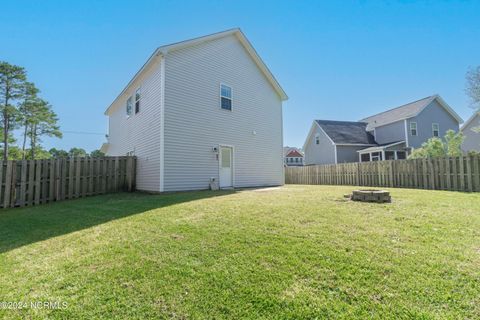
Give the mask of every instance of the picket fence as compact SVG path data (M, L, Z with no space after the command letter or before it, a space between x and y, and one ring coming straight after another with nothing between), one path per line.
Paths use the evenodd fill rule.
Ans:
M348 185L378 187L393 187L459 191L480 192L480 157L450 157L426 159L398 160L327 165L318 165L299 167L286 167L285 172L285 183L292 184L335 185Z
M39 160L0 161L0 207L5 208L37 205L54 201L58 201L114 192L135 190L135 171L136 161L135 157L103 157L99 158L79 157L77 158L63 158Z

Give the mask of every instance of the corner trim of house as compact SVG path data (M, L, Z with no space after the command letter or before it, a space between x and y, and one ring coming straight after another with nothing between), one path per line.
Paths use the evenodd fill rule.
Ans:
M405 138L406 146L408 149L409 145L408 132L407 123L407 119L405 119L404 122L405 134Z
M159 191L164 193L164 134L164 130L165 98L165 63L166 55L162 55L160 63L160 77L161 81L160 88L160 180Z
M334 148L335 158L335 164L339 163L338 162L337 157L337 146L338 145L334 144Z

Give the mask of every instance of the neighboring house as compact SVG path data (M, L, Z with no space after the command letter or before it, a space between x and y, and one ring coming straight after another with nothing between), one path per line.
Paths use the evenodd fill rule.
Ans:
M318 164L330 164L348 162L354 162L358 161L358 155L356 152L365 148L377 145L372 134L366 131L367 123L359 122L338 121L324 120L315 120L311 128L308 136L303 148L305 153L305 165Z
M284 148L285 160L285 165L290 166L303 166L304 164L304 156L302 152L298 148L292 147L286 147Z
M363 119L357 122L315 120L304 144L305 165L318 164L327 164L349 162L358 162L400 159L405 159L413 148L418 148L431 137L443 137L449 129L459 132L459 124L463 122L456 112L438 95L434 95Z
M202 189L207 189L212 181L216 181L223 188L280 185L284 184L283 161L282 103L287 98L286 94L239 28L226 31L158 48L105 112L109 119L108 143L101 148L110 156L133 155L137 156L137 189L157 192Z
M462 145L462 150L465 152L471 151L475 151L480 152L480 110L471 116L463 125L460 130L465 135L465 139ZM476 127L479 130L475 130Z

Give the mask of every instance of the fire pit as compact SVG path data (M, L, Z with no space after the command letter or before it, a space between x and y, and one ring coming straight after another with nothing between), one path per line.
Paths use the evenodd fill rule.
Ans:
M350 198L354 201L371 202L383 203L386 202L391 202L391 197L388 191L382 190L354 190Z

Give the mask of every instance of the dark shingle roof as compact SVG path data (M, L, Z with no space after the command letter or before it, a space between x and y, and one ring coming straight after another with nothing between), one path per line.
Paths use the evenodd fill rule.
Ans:
M336 144L359 144L376 145L373 135L366 131L367 123L363 122L334 121L328 120L316 120L317 123L330 138Z

